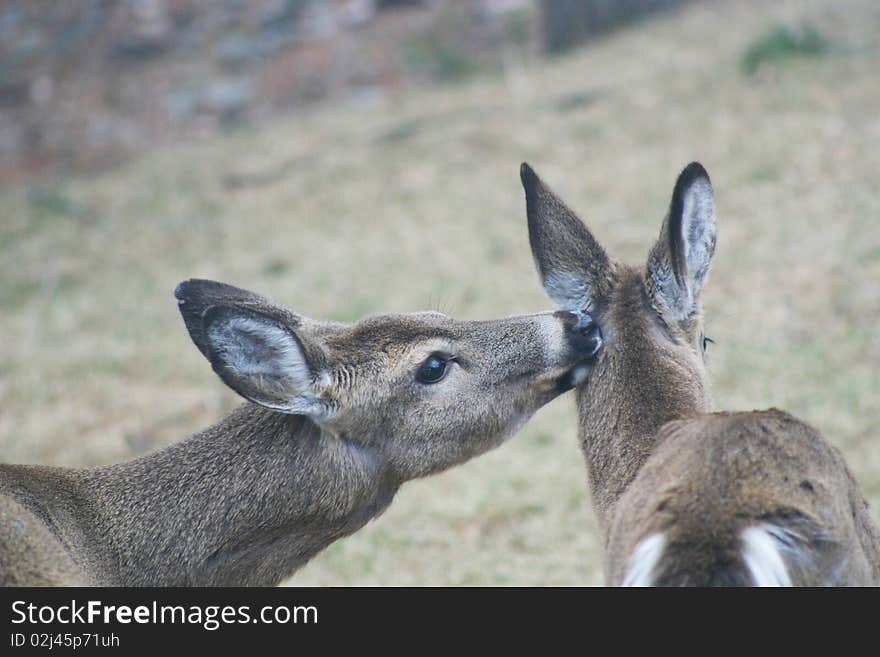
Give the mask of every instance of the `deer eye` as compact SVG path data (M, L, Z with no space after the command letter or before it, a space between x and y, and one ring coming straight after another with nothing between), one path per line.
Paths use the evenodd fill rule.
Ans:
M416 378L420 383L431 384L436 383L440 381L444 378L453 359L449 355L440 353L433 353L421 364L416 372Z
M708 349L708 344L714 344L715 342L714 340L704 334L702 338L702 348L704 352Z

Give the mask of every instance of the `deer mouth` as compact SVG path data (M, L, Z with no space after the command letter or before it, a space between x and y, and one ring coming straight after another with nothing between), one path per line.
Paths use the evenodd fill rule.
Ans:
M556 391L560 394L570 391L587 380L592 369L592 361L586 362L575 366L569 370L558 379L556 383Z

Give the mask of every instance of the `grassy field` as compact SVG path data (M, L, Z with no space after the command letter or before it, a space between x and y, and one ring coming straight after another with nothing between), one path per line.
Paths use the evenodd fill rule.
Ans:
M329 106L215 141L164 148L107 174L0 192L0 460L83 466L128 459L162 447L208 425L238 403L190 342L171 296L177 281L193 276L216 278L262 292L313 318L352 320L373 312L441 309L459 318L485 318L547 309L529 254L518 165L526 160L575 207L611 252L640 263L656 236L676 174L690 159L704 162L716 187L719 244L705 300L716 405L730 410L781 406L814 424L844 451L875 511L880 507L880 67L880 9L873 0L826 1L779 2L712 2L611 36L561 58L529 62L502 75L389 99L380 107ZM511 443L458 469L404 486L388 513L357 534L330 547L290 581L303 585L601 584L601 553L577 439L573 396L549 404ZM752 46L773 46L780 26L812 25L830 46L786 57L798 47L764 48L764 63L748 75L742 59Z

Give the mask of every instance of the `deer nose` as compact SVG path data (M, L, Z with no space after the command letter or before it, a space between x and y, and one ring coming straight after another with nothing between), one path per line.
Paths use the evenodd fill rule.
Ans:
M589 314L581 311L558 311L553 314L562 322L572 347L579 352L592 356L596 355L602 346L603 342L601 330Z

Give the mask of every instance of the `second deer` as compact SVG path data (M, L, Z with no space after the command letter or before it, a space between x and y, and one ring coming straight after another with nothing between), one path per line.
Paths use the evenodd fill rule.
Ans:
M580 219L524 163L520 172L526 195L530 242L539 274L550 298L562 308L587 312L605 340L589 378L577 391L582 448L586 458L593 502L606 547L606 582L612 585L880 585L880 535L858 486L839 451L810 426L780 410L713 414L705 358L707 338L703 335L700 296L714 253L716 234L713 190L707 173L699 163L692 163L679 175L661 233L644 266L630 267L609 257Z

